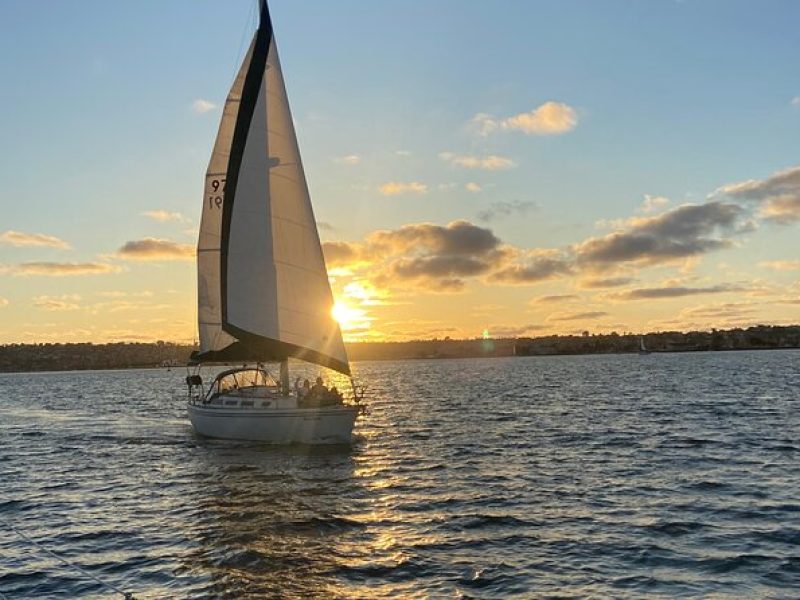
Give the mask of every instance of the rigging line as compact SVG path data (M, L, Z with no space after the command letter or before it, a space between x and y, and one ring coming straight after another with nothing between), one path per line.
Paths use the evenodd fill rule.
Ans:
M79 566L56 554L43 546L15 527L6 521L5 525L15 532L15 533L29 542L37 548L52 557L66 565L78 571L84 575L94 580L103 586L121 595L126 600L136 600L132 593L126 592L115 586L99 578L93 574Z
M244 26L241 37L239 47L233 69L233 76L232 81L235 81L239 69L238 68L243 59L243 50L247 34L255 29L255 24L257 22L259 11L258 0L255 0L255 2L251 2L247 20Z

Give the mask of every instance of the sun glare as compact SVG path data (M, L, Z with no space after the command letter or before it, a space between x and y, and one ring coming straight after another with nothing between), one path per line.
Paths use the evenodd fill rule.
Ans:
M352 307L341 301L337 301L332 308L332 316L339 324L343 331L351 330L363 327L367 319L365 311L361 309Z

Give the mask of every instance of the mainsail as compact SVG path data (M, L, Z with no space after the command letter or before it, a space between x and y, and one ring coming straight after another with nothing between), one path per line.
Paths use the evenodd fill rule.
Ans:
M278 361L293 356L349 374L349 366L339 326L332 316L333 300L289 106L266 0L261 1L260 25L227 98L217 138L206 175L205 192L198 246L198 315L200 339L199 362Z

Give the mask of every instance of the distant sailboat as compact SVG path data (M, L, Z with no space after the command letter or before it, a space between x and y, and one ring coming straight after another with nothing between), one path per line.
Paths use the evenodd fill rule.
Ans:
M332 316L333 299L292 120L266 0L260 0L260 23L227 99L207 172L197 255L198 277L198 311L200 350L193 358L193 364L251 364L219 374L207 391L198 372L187 377L190 398L187 410L194 429L202 435L223 438L306 443L349 442L361 399L354 386L349 401L322 388L304 396L301 389L290 390L288 358L293 357L350 375L350 368L339 325ZM276 381L262 365L267 362L280 362L280 376Z
M650 354L650 352L646 347L644 337L645 336L641 335L639 337L639 348L638 352L641 356L642 355Z

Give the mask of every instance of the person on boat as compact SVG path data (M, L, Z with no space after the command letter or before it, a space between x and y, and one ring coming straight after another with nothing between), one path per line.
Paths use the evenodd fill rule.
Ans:
M297 398L298 406L302 408L309 406L312 401L312 396L310 383L308 379L304 379L302 387L297 386Z
M330 404L337 405L343 403L343 398L341 392L339 392L337 388L334 384L328 393L329 399Z
M315 384L311 389L311 394L316 398L322 398L326 396L328 392L327 388L324 384L324 382L321 376L317 376Z

